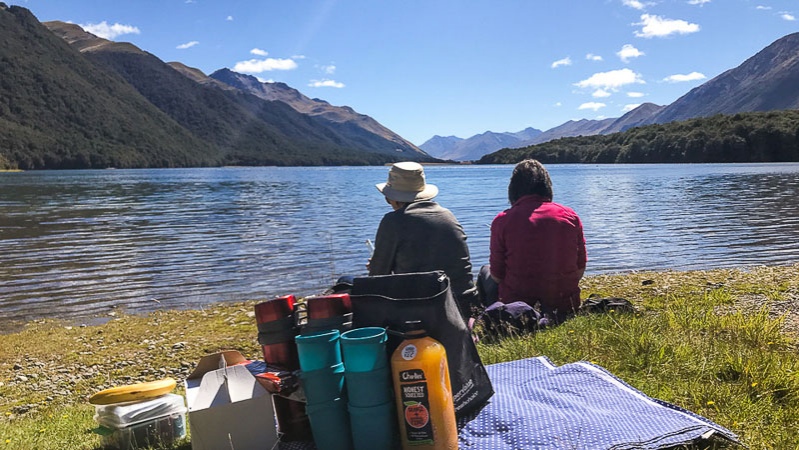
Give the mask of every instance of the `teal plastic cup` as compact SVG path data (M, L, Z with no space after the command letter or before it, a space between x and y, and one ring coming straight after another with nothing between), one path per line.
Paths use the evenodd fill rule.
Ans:
M335 366L343 362L339 342L341 333L337 330L326 330L309 334L299 335L295 337L301 370L309 372Z
M301 385L305 394L307 404L316 404L329 402L339 398L346 398L344 391L345 380L344 376L345 372L343 363L329 368L321 369L309 372L302 371L299 376Z
M400 447L396 409L394 402L390 401L379 405L368 407L356 407L350 404L348 407L352 432L353 448L357 450L368 450L379 449L392 450Z
M312 433L314 437L314 442L318 450L353 450L350 420L345 399L336 399L332 401L313 405L308 403L306 406L306 412L309 418ZM371 447L374 449L381 447Z
M346 380L348 401L350 406L359 407L371 407L385 403L393 400L393 393L391 373L389 366L367 372L355 372L345 371L344 375Z
M385 367L388 367L388 357L386 351L387 334L385 328L375 327L366 327L364 328L358 328L347 331L341 335L340 339L343 358L347 372L366 372Z

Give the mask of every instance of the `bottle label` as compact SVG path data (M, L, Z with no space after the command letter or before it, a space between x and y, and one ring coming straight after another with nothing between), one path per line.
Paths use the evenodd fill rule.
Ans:
M434 443L433 427L430 418L430 409L427 380L423 371L418 368L399 372L401 401L404 407L404 418L405 428L404 432L409 445L430 445Z
M402 349L401 354L402 358L405 360L411 360L415 358L418 352L417 347L413 344L408 344Z

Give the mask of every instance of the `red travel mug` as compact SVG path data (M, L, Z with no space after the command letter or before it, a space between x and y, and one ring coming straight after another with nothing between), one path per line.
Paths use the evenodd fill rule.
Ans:
M351 300L349 294L345 293L338 293L325 296L311 297L306 299L307 307L307 314L309 319L322 319L345 315L352 312Z
M296 344L294 342L294 337L299 334L295 326L294 313L295 298L292 294L256 304L254 308L256 321L259 330L258 339L262 347L265 362L270 365L290 371L299 370L299 361Z

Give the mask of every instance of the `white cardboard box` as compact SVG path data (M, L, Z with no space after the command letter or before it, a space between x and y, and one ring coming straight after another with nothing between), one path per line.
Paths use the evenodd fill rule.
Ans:
M192 450L216 450L271 449L278 440L274 411L271 396L242 363L248 361L237 351L227 351L203 357L185 382Z

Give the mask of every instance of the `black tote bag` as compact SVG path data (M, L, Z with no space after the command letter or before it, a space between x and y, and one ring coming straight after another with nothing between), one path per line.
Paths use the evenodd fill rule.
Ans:
M460 418L482 407L494 393L491 382L479 356L470 332L460 313L459 308L450 288L450 281L443 271L400 274L355 278L350 296L353 314L353 328L368 327L386 327L394 331L401 331L406 321L419 320L432 338L442 343L446 351L455 406L456 416ZM389 357L404 339L399 335L389 332L387 350Z

